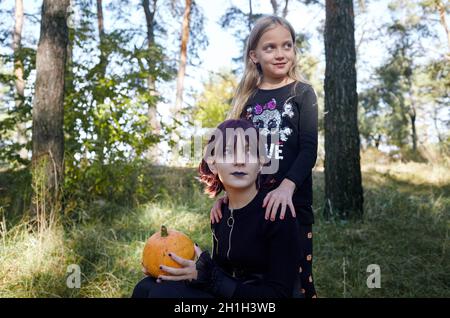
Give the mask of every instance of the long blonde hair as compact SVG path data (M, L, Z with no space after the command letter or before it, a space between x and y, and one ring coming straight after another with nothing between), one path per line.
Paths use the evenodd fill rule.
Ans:
M239 119L240 116L248 100L262 82L263 75L249 57L250 51L255 50L260 39L265 32L279 25L285 27L290 33L293 41L295 60L288 72L288 77L300 82L308 83L301 75L298 68L298 51L295 42L295 31L289 22L284 18L272 15L259 18L256 22L247 40L244 58L245 67L243 76L236 90L235 96L232 101L232 107L226 119Z

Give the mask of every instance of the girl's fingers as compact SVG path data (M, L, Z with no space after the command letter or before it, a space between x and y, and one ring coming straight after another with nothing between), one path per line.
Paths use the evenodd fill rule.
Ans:
M173 260L182 266L185 267L189 266L191 261L183 258L171 252L169 255Z
M212 208L210 212L210 220L213 225L215 222L214 208Z
M265 197L263 201L263 205L262 207L264 208L270 199L271 195L271 192L269 192Z
M271 221L275 221L277 212L281 203L280 202L279 200L276 200L273 205L272 207L271 216Z
M220 219L222 218L221 209L222 204L223 200L224 199L218 199L214 205L213 211L214 209L214 214L215 222L219 223Z
M280 215L280 219L283 220L285 215L287 204L286 206L286 202L285 204L283 201L281 210Z
M185 268L177 268L161 265L160 264L160 269L161 269L167 273L177 276L185 275L187 273Z
M222 217L221 209L223 201L224 200L220 201L218 205L216 207L216 215L218 218L218 220L219 222Z
M217 207L214 211L214 221L215 223L219 223L220 220L218 216L217 209Z
M214 209L213 207L210 212L210 220L213 225L215 221Z
M271 210L275 200L276 199L270 198L269 202L267 204L266 208L265 219L267 220L269 219Z
M263 207L266 207L265 212L265 216L264 216L266 220L269 218L269 211L268 213L269 209L267 205L268 203L269 205L269 201L267 204L263 204Z
M221 212L221 208L219 207L220 208L216 209L216 213L215 216L216 214L216 219L217 223L219 223L221 218L222 218Z
M295 219L296 215L295 209L293 205L292 200L288 203L288 205L291 211L292 216L293 216Z
M157 281L159 284L162 281L179 281L188 279L189 277L185 275L181 276L173 276L159 275Z
M216 222L217 218L216 213L217 215L216 209L217 211L217 202L211 209L210 214L211 222L214 224Z

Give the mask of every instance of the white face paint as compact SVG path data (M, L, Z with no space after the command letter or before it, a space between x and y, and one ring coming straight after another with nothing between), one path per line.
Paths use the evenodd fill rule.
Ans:
M246 140L244 132L235 132L237 138L227 138L227 143L223 155L218 154L211 158L212 160L208 163L211 171L218 175L226 191L229 191L226 189L245 189L256 186L255 182L262 166L257 154L256 148L250 145L257 145L256 141L250 143Z

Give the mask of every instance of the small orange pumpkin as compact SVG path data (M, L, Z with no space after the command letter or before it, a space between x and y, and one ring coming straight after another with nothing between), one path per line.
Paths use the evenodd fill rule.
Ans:
M145 267L150 275L156 278L160 275L170 275L158 267L162 265L178 268L182 267L172 259L168 254L171 252L185 259L194 260L195 254L194 245L191 239L182 232L171 229L167 229L163 224L160 231L155 233L148 239L144 248L142 263Z

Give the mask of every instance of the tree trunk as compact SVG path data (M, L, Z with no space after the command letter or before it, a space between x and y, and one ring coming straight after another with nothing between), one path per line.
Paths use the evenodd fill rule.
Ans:
M376 138L375 139L375 145L376 149L379 149L380 144L381 140L381 134L378 134Z
M252 23L253 19L253 11L252 0L249 0L249 8L248 23L248 27L249 33L251 32L253 25Z
M155 79L153 75L155 68L154 64L151 57L151 52L155 46L154 27L155 22L154 19L156 11L157 0L152 0L152 7L150 8L150 0L143 0L142 4L144 9L146 19L147 31L147 37L149 56L148 61L148 65L150 73L147 79L147 83L150 96L158 96L156 89L155 83ZM148 105L148 113L147 111L148 121L149 125L153 134L160 135L161 131L161 126L159 120L157 116L157 105L151 101ZM153 145L149 150L146 155L149 160L155 161L159 158L158 145Z
M278 5L277 0L270 0L272 7L273 13L274 15L278 15Z
M271 3L274 16L275 15L279 15L279 7L278 0L272 0L270 1ZM282 13L282 17L285 19L288 13L288 6L289 0L285 0L285 4Z
M363 195L360 165L360 145L359 132L357 124L357 111L358 99L356 87L356 73L355 64L356 60L354 30L354 16L352 0L337 1L333 0L326 0L325 46L326 62L325 87L325 118L324 122L325 136L325 216L338 216L342 219L361 217L363 213Z
M68 16L68 37L67 50L66 63L65 70L64 97L66 101L71 98L74 93L76 92L74 80L74 67L73 50L75 35L74 25L70 24L70 19ZM66 135L65 142L65 147L74 142L77 142L73 139L77 137L70 133ZM64 124L68 126L64 127L65 131L75 129L75 123L71 122L68 123L65 118ZM87 156L85 156L80 159L82 165L87 161ZM68 103L65 103L65 111L67 108ZM71 14L69 10L69 15Z
M154 17L156 12L156 8L157 0L153 0L152 8L150 10L150 5L149 0L143 0L143 5L146 19L147 29L147 37L149 54L155 45L154 34ZM159 121L157 117L156 105L149 104L148 113L149 123L153 133L160 134L161 127ZM147 79L148 88L150 96L156 96L157 94L155 84L155 80L153 75L149 75ZM150 73L153 73L154 69L152 62L149 56L148 64L150 69Z
M445 7L441 0L435 0L435 2L438 8L440 17L440 22L444 29L446 33L447 37L448 50L447 59L450 59L450 31L446 21L446 12Z
M61 191L64 177L64 138L63 129L65 68L67 52L68 32L66 21L67 9L71 0L44 0L42 7L41 27L36 59L36 78L34 103L32 115L33 122L32 133L32 170L33 196L32 209L36 214L38 225L51 224L60 208Z
M407 73L406 80L408 87L409 102L410 106L408 110L408 115L410 120L411 128L411 132L412 148L413 152L417 152L417 141L416 120L416 105L413 90L412 74L411 73Z
M415 153L417 150L417 141L416 122L416 112L415 108L411 108L411 109L409 112L410 121L411 125L412 148Z
M285 0L285 5L283 9L282 17L285 18L286 18L286 17L288 13L288 4L289 0Z
M23 76L24 72L22 60L21 55L21 45L22 33L24 17L23 4L23 0L15 0L15 22L13 36L14 67L15 83L16 92L15 101L15 105L17 110L21 109L24 104L24 92L25 84ZM28 153L25 144L27 143L26 128L25 123L19 122L16 129L17 129L16 137L19 144L24 147L19 151L19 155L21 159L26 160L28 159Z
M106 49L106 36L104 28L103 5L103 0L97 0L97 21L99 36L99 42L100 60L97 66L97 74L96 74L98 83L101 79L105 79L107 70L108 62L108 53ZM99 83L93 90L93 96L97 103L97 105L104 104L105 100L103 90ZM105 153L104 155L105 142L103 138L98 138L98 144L97 151L98 161L103 164L105 163Z
M442 145L444 141L443 135L440 130L438 123L439 119L440 119L439 115L439 111L438 107L433 107L433 113L432 117L434 125L435 130L438 138L439 144Z
M108 62L108 57L106 52L105 51L105 35L104 26L103 9L102 0L97 0L97 21L99 34L100 46L99 45L100 53L100 71L99 78L104 78L106 74L106 70Z
M180 61L178 73L177 78L176 99L175 106L175 114L181 110L182 106L183 99L184 81L185 74L187 61L187 47L189 38L190 20L192 0L185 0L185 9L183 17L182 30L181 48L180 53Z

